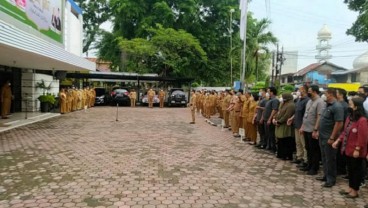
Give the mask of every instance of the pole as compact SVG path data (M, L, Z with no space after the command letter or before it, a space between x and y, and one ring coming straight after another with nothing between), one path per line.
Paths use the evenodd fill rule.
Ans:
M230 86L233 86L233 59L231 55L231 53L233 49L233 34L232 27L233 17L233 13L231 9L230 11L230 25L229 23L230 31L230 54L229 52L230 60Z
M233 86L233 68L232 51L233 48L232 43L232 32L233 34L232 27L232 15L234 11L234 9L230 9L230 20L229 24L230 40L230 50L229 54L230 60L230 69L231 73L230 82L231 80L230 86Z
M118 110L119 104L117 103L116 117L116 123L118 120Z
M273 52L272 55L272 67L271 72L272 70L271 79L271 85L273 88L274 84L274 78L275 64L275 52Z
M256 71L256 82L258 82L258 49L256 52L256 61L255 65Z

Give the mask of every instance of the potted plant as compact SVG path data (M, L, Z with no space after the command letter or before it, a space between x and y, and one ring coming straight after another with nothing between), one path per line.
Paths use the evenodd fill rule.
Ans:
M55 104L56 101L55 96L49 93L48 94L40 95L38 98L38 99L40 102L41 113L42 112L49 112L51 108L51 106Z

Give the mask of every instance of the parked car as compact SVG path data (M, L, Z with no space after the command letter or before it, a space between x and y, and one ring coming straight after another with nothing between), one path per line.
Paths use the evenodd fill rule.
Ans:
M121 105L130 105L130 102L129 93L128 89L124 88L115 88L117 89L113 89L113 91L111 93L111 104L114 105L118 104Z
M109 100L109 95L106 89L104 88L95 88L96 96L95 101L95 105L104 105L108 104Z
M179 106L186 107L187 105L187 96L183 89L179 88L174 88L169 91L167 99L167 105L170 106Z
M141 101L143 105L148 105L148 98L147 93L146 91L142 98ZM154 97L153 102L154 106L156 103L156 105L160 103L160 101L157 93L157 91L155 96Z

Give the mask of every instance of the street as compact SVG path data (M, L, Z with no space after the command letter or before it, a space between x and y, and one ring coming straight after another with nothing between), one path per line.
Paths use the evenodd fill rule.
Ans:
M362 207L368 203L368 187L362 188L359 199L346 199L337 192L347 186L347 181L339 178L336 186L331 189L322 188L320 182L300 171L288 161L279 160L269 153L234 139L230 131L207 124L201 116L196 116L196 124L190 125L190 108L137 108L123 107L119 109L119 116L116 122L116 107L94 107L94 108L64 115L37 123L0 133L0 207L108 207L163 208L217 207L226 208L249 207Z

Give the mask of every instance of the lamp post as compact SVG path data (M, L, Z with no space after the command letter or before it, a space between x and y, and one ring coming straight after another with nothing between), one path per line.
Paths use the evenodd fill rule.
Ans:
M231 77L230 81L231 79L231 86L233 86L233 69L232 54L232 49L233 51L232 44L232 32L233 34L232 25L232 15L235 11L234 9L230 9L230 20L229 25L230 41L230 50L229 54L230 60L230 65Z

